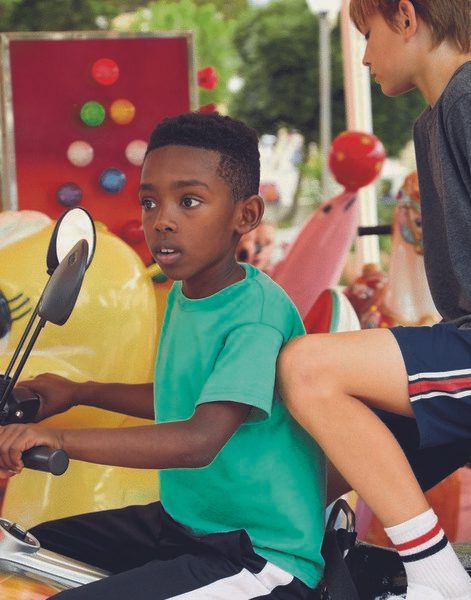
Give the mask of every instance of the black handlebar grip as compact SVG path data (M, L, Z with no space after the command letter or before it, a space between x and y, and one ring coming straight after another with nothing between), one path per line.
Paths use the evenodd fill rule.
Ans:
M61 475L67 470L69 463L69 458L66 452L62 449L52 449L46 446L36 446L22 453L22 458L24 465L28 468L52 473L54 475Z

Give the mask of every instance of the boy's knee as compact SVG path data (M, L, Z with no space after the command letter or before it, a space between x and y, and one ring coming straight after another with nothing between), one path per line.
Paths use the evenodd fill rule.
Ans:
M310 411L316 410L317 404L321 408L338 390L338 384L335 375L322 358L321 349L321 340L315 339L315 335L297 338L288 343L282 350L278 360L277 373L278 385L284 403L292 414L298 413L308 406Z
M307 344L307 337L301 337L293 340L284 347L279 356L277 369L278 383L282 398L290 411L295 408L303 401L306 392L309 393L315 386L317 378L316 375L317 370L316 365L316 361L312 357L312 351L311 344Z

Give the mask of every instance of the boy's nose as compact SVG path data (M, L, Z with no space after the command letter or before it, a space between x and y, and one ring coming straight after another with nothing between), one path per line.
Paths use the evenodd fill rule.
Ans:
M154 229L160 232L165 232L163 231L172 232L176 231L177 227L175 221L168 214L160 213L157 217L154 223Z

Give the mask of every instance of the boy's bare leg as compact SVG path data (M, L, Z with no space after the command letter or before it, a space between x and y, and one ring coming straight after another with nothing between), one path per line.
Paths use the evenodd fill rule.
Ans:
M314 437L339 472L366 502L386 527L425 511L429 506L402 450L391 432L368 407L375 407L406 416L413 416L407 389L407 376L402 357L394 337L388 330L374 329L355 332L310 335L296 340L282 352L278 369L282 396L295 419Z
M278 373L281 394L293 416L317 441L340 474L364 500L380 520L397 547L402 547L404 540L423 540L422 532L435 531L436 518L431 510L407 460L395 437L369 407L374 407L405 416L414 417L409 398L407 374L402 356L394 336L386 329L372 329L353 332L304 336L288 344L280 355ZM432 564L418 573L417 565L409 566L404 558L409 584L408 599L471 598L471 582L448 544L446 552L448 556L445 561L441 552L440 560L433 556ZM450 569L454 573L457 586L451 590L448 580Z
M326 506L330 505L334 501L341 496L351 491L352 487L339 472L335 466L327 459L327 483L326 502Z

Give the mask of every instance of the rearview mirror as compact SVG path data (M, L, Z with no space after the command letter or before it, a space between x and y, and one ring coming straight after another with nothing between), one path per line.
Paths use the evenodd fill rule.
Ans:
M56 224L51 237L47 253L47 273L51 276L59 264L79 240L86 240L88 244L88 254L86 262L86 269L90 265L95 251L96 241L96 234L94 222L88 212L84 208L76 207L64 213L59 219Z

